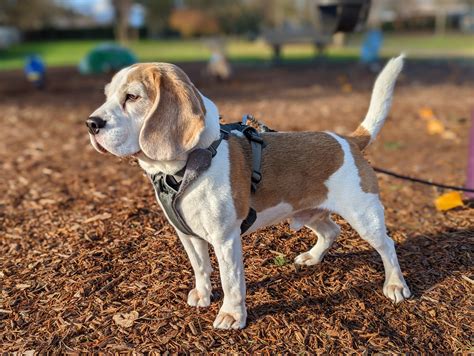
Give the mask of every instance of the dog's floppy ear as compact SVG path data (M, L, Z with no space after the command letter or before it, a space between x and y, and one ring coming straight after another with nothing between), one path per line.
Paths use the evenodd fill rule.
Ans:
M145 155L154 160L172 160L195 147L205 126L205 108L200 95L185 73L179 67L169 64L160 63L149 69L146 82L148 92L153 104L149 110L140 133L139 142L141 148Z

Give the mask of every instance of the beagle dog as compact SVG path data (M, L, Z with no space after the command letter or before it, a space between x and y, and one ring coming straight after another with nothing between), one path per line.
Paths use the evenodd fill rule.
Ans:
M348 137L329 132L270 132L261 134L266 146L263 150L261 161L262 178L255 193L250 192L251 166L252 162L250 144L246 138L236 132L220 144L210 166L186 189L178 206L181 216L198 237L177 233L186 251L195 274L195 288L189 292L187 301L190 306L205 307L210 306L211 286L211 265L207 245L212 244L217 257L224 296L222 305L213 325L220 329L240 329L246 325L245 284L240 227L251 206L257 213L257 218L246 234L287 219L295 231L307 225L317 236L317 245L295 257L295 263L308 266L320 263L340 232L339 228L330 217L331 212L339 214L381 255L385 271L384 294L397 304L410 296L410 291L401 272L393 241L387 234L384 218L384 209L380 200L376 175L361 153L376 137L389 111L395 82L403 66L403 55L390 60L376 80L367 115L358 128ZM110 153L117 156L135 156L144 170L150 175L159 173L174 174L185 167L189 153L198 148L207 148L220 137L219 113L215 104L197 90L183 71L175 65L163 63L144 63L133 65L119 71L105 88L106 101L87 120L92 146L101 153Z

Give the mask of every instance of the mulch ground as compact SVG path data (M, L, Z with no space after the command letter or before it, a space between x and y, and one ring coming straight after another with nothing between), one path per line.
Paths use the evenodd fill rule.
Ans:
M223 297L216 271L213 275L214 297L209 309L188 308L185 297L193 284L192 270L181 245L155 202L151 186L141 170L129 162L97 154L90 145L83 120L103 101L102 89L110 76L82 77L68 68L51 70L48 88L41 93L27 86L20 72L0 72L0 351L120 351L243 352L337 353L348 352L410 352L448 353L472 351L472 317L474 213L468 205L445 212L437 212L432 201L441 193L433 188L380 176L381 196L386 208L387 226L396 243L399 260L414 297L396 306L382 295L383 267L379 256L340 218L343 232L321 265L299 269L292 262L296 255L309 249L317 239L306 227L296 234L285 224L270 227L245 238L244 247L247 287L248 325L243 331L215 331L211 326ZM465 179L470 113L474 106L474 66L461 63L408 63L396 90L393 108L381 135L368 152L369 159L377 166L450 184L463 184ZM313 65L280 67L238 68L233 82L216 84L201 77L199 64L183 65L200 90L218 103L223 118L232 121L249 112L279 130L334 130L343 134L351 132L365 115L374 75L353 63L321 63ZM428 106L453 134L448 140L428 133L418 111Z

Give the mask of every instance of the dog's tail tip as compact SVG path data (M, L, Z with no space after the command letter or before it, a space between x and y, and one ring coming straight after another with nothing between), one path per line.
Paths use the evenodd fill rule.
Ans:
M397 77L403 68L404 63L406 56L404 52L401 53L401 54L396 57L391 58L383 70L388 69L393 73L397 75Z
M351 135L361 150L365 148L371 142L375 139L382 126L388 114L392 100L394 86L398 76L403 68L405 54L402 53L398 56L390 59L378 76L375 82L368 112L364 120L359 126Z

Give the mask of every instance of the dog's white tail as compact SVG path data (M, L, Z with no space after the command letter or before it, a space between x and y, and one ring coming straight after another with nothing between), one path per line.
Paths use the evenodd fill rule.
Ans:
M370 144L376 137L383 125L391 105L394 87L397 78L403 67L404 54L403 54L395 58L392 58L386 65L375 81L369 108L364 120L359 126L351 135L361 150Z

